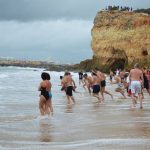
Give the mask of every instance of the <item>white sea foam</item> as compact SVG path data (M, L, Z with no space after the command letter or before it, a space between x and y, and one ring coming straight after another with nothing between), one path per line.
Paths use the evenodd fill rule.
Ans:
M40 68L28 67L21 67L11 66L6 67L9 69L22 70L32 70L36 71L37 70L41 70L39 71L46 70L44 68Z
M8 77L8 74L0 74L0 78L4 78Z
M134 145L136 144L139 145L135 147L135 149L139 146L140 148L144 147L144 145L149 143L149 139L142 139L138 138L140 139L96 139L86 140L70 142L57 142L43 143L41 146L41 143L37 142L28 142L24 141L20 142L21 141L15 142L11 141L13 142L10 144L17 145L18 148L12 148L12 150L32 150L36 149L39 150L43 148L46 150L48 149L63 150L72 150L70 149L77 150L81 149L80 150L84 149L85 150L89 150L93 149L96 150L103 149L107 150L107 148L111 149L119 148L120 146L120 149L124 147L126 147L128 150L128 147L133 149ZM3 146L2 148L4 148ZM104 148L105 146L106 148Z
M0 75L4 76L0 80L0 128L0 150L40 150L42 149L47 150L51 149L60 150L92 150L90 149L99 150L99 149L106 150L111 149L119 150L123 147L127 147L128 150L135 146L135 150L139 150L148 148L150 147L149 140L149 123L150 119L149 115L150 103L148 95L145 95L144 104L144 110L137 109L137 111L131 111L130 109L131 99L121 100L118 103L118 93L114 93L114 101L111 100L110 96L105 95L105 102L101 105L92 102L95 97L90 96L87 90L83 89L82 85L79 85L78 77L78 73L71 72L77 85L77 89L82 93L80 94L73 93L76 101L76 104L71 107L67 107L67 99L64 92L63 94L60 90L60 81L59 76L64 74L64 72L47 71L51 74L52 90L53 95L52 99L54 110L54 115L49 118L40 116L36 117L39 113L39 94L38 87L41 80L41 76L42 68L35 71L30 68L2 67L0 70ZM108 91L116 87L113 85L107 87ZM8 75L6 80L4 75Z

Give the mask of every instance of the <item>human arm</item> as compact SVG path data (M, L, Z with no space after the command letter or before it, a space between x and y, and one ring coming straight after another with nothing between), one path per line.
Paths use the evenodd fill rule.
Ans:
M144 79L142 71L141 73L141 77L140 75L142 87L144 87Z
M113 81L109 83L111 84L115 84L119 82L119 78L117 77L115 77Z
M73 86L76 88L76 85L74 80L72 79Z
M38 88L38 91L41 91L41 88L42 82L41 82Z

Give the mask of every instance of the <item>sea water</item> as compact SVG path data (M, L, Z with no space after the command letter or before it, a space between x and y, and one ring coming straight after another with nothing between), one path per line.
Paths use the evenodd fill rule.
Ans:
M105 95L105 100L103 104L98 104L96 99L89 94L87 89L85 89L79 84L78 73L71 73L74 80L75 80L77 87L77 93L73 93L76 101L76 105L67 105L67 99L65 93L60 90L60 76L65 74L62 72L52 72L46 71L51 74L52 90L53 97L52 98L54 110L53 116L41 118L39 111L39 94L38 87L41 80L41 74L45 69L13 67L0 67L0 150L47 150L51 149L58 150L109 150L142 150L140 149L149 150L150 148L150 96L145 92L145 98L143 104L145 109L141 110L139 108L139 101L136 110L132 110L130 107L132 103L131 98L124 99L120 99L120 94L115 92L115 85L110 85L107 78L107 85L106 89L114 95L114 99L113 101L109 95Z

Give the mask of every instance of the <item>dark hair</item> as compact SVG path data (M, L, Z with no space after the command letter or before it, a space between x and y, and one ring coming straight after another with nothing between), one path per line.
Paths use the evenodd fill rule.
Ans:
M69 73L70 72L65 72L64 76L65 75L66 77Z
M44 72L41 74L41 78L44 80L50 80L51 78L49 74L50 73Z
M60 76L60 79L63 79L63 76Z
M97 76L95 72L92 72L92 75Z
M41 77L44 81L45 80L47 79L47 73L46 72L42 72Z
M85 79L87 77L87 73L86 72L83 76Z
M46 73L46 79L48 80L52 79L51 78L49 73Z

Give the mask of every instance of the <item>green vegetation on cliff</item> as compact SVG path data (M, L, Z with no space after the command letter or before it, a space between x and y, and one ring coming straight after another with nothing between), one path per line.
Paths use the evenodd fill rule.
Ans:
M145 13L150 14L150 8L146 9L140 9L134 10L134 12L139 13Z

